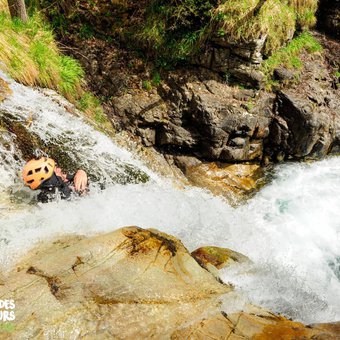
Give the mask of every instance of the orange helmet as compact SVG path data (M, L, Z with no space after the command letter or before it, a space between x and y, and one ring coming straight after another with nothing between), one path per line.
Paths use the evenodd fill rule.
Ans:
M44 181L50 178L53 174L55 166L55 162L52 158L42 157L36 160L34 159L30 160L24 167L22 172L24 183L28 186L33 190L37 189Z

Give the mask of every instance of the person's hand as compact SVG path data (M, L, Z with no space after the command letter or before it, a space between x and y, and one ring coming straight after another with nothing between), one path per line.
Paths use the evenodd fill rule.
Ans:
M74 187L76 191L81 193L87 189L87 186L88 180L86 172L82 170L78 170L75 175L74 178L73 183L74 181Z

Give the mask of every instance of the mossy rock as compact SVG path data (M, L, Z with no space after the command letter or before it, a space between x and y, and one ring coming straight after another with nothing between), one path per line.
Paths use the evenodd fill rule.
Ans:
M227 248L223 248L211 246L205 246L207 247L202 247L195 250L191 254L201 266L206 268L209 263L218 269L221 269L232 264L237 263L241 263L250 262L249 258L248 258L242 254Z

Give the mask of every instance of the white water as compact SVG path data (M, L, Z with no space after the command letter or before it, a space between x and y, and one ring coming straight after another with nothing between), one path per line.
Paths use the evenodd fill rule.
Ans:
M23 161L14 157L18 153L13 144L14 136L1 130L0 149L0 266L7 269L36 242L66 233L91 234L113 230L122 226L133 225L161 230L179 237L190 250L205 245L228 247L244 254L252 259L253 265L235 266L222 271L222 278L234 284L239 297L236 308L248 301L268 307L275 311L305 322L328 322L340 320L340 281L339 266L340 258L340 158L334 158L311 164L288 164L277 167L274 181L246 204L237 208L231 208L224 200L197 189L177 190L133 159L129 153L114 145L112 141L66 111L55 102L38 91L10 82L15 94L0 106L0 110L6 109L24 122L29 116L29 112L34 113L35 119L31 129L47 142L60 139L67 140L65 147L77 160L94 165L94 170L107 185L105 191L94 188L88 197L69 202L64 201L35 205L9 203L9 189L18 188L20 182L19 173ZM152 180L145 184L119 185L112 180L112 174L124 171L121 165L128 163L147 172ZM229 311L231 302L226 298L224 308Z

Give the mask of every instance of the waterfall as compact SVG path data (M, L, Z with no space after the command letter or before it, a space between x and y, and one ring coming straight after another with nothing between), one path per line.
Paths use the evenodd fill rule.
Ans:
M180 238L190 251L204 245L228 247L249 257L253 263L233 266L222 270L221 275L223 280L233 283L238 297L232 301L227 296L222 307L227 311L237 308L248 302L261 305L307 323L338 321L340 316L340 158L336 157L313 163L291 163L277 166L271 183L245 204L235 208L228 205L224 199L197 188L175 189L171 183L151 171L127 151L119 147L108 137L65 108L68 104L52 92L29 88L16 83L0 73L9 83L14 93L0 105L0 121L5 116L27 126L27 130L33 135L37 136L46 144L61 144L63 149L74 163L87 170L94 178L89 195L72 201L56 201L46 204L35 203L30 190L24 188L19 175L24 161L13 132L0 127L0 269L7 270L37 242L68 234L92 235L98 233L111 231L122 226L133 225L148 228L156 228Z

